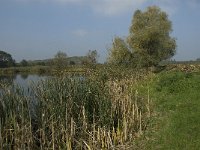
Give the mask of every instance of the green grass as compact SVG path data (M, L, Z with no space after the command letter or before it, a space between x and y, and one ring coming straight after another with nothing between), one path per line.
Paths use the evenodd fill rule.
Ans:
M198 150L200 146L200 90L200 74L196 73L171 72L164 72L156 76L157 80L153 82L151 93L154 103L154 111L155 115L154 120L152 118L151 127L151 132L146 134L145 140L140 141L143 148L144 149L182 150ZM148 136L149 140L146 140Z

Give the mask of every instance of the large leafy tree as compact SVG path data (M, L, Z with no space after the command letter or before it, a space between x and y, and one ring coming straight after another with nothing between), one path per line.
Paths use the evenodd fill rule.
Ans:
M170 36L172 29L172 22L168 19L168 15L158 7L154 6L149 7L143 12L140 10L135 11L130 28L129 32L129 36L128 36L126 41L118 37L115 38L113 42L112 47L109 54L108 62L119 64L128 63L140 67L146 67L155 66L159 64L163 60L169 59L175 54L176 46L176 40Z
M168 15L164 12L158 7L154 6L152 6L147 8L147 10L143 12L139 10L135 12L133 17L132 22L130 29L130 33L127 39L127 41L131 49L132 49L133 55L137 55L137 59L138 63L141 63L141 65L147 67L152 66L156 66L160 61L168 59L172 57L175 53L176 47L176 43L175 39L170 36L171 31L172 33L172 24L170 20L168 19Z
M11 67L15 65L15 61L12 57L11 54L8 53L4 51L0 51L0 67L4 67L2 68L7 67Z

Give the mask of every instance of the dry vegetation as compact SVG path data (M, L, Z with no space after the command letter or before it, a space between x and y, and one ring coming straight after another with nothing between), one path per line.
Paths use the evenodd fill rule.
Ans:
M104 75L98 75L103 72L98 72L97 74L86 78L84 77L69 77L51 78L41 82L37 85L32 85L32 90L26 91L19 87L1 85L1 97L0 106L2 107L0 117L1 115L0 148L3 149L84 149L134 149L134 140L141 135L146 128L148 120L151 114L151 106L148 91L144 94L138 92L137 87L138 83L147 76L139 74L135 75L129 75L129 78L126 77L118 79L106 74L106 80Z

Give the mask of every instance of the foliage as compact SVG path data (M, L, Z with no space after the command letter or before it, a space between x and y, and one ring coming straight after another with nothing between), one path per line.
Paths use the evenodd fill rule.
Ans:
M142 66L157 66L160 61L168 59L174 55L175 53L176 46L176 42L174 38L170 37L170 33L172 32L172 28L171 21L169 21L168 16L165 12L161 11L161 9L155 6L151 7L148 7L146 11L143 12L139 10L137 10L134 14L131 26L129 32L130 30L130 34L128 37L127 41L131 49L133 50L134 54L138 55L140 60L136 60L137 62L142 64Z
M161 77L157 85L157 90L160 91L164 90L168 92L168 93L172 93L172 94L174 93L187 92L187 90L191 84L189 84L191 78L193 77L192 74L188 73L189 74L184 74L181 72L180 72L176 71L178 72L167 74L169 75L165 75ZM192 86L194 86L193 84Z
M109 49L109 55L108 62L114 64L126 64L130 63L131 59L131 52L129 50L128 46L124 40L119 37L115 37L115 38L112 45L113 45L111 49Z
M71 57L68 57L68 62L72 62L73 63L74 61L75 65L81 65L82 63L86 58L86 56L75 56Z
M98 57L98 55L97 50L89 50L85 58L82 63L86 65L92 65L97 63L99 55Z
M200 61L200 58L197 58L196 61Z
M65 52L59 51L58 51L56 55L55 55L53 60L53 64L56 68L57 70L61 70L65 68L68 64L67 58L67 54Z
M171 23L168 18L167 14L157 7L153 6L154 7L148 7L146 11L142 12L143 11L138 10L134 13L131 26L129 31L129 35L126 41L118 37L115 38L111 49L110 50L109 58L109 62L117 64L122 64L127 63L130 65L141 68L142 67L146 67L157 66L161 61L166 60L172 57L175 53L176 46L176 42L174 38L170 37L170 33L172 32L172 27Z
M54 65L54 61L52 60L55 58L51 59L37 60L29 60L27 61L28 63L27 67L28 66L50 66ZM85 60L86 56L75 56L71 57L67 57L66 59L67 63L71 64L70 65L74 64L75 65L81 65L83 60ZM18 65L18 66L22 66L22 60Z
M74 61L70 61L69 64L70 65L75 65L75 62Z
M97 50L89 50L88 54L87 52L87 57L90 63L95 64L97 63L99 55L98 57L98 55Z
M20 62L20 66L21 66L25 67L29 65L27 61L24 59Z
M0 51L0 67L3 68L7 67L11 67L15 65L15 60L12 58L11 54L8 53L3 51Z

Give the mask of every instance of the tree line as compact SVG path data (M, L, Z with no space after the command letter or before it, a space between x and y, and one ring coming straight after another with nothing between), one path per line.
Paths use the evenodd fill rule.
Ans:
M30 61L23 59L21 62L17 63L15 61L12 57L12 55L4 51L0 51L0 68L17 67L37 66L54 66L58 68L59 69L63 68L67 66L78 65L87 65L96 64L98 61L98 55L97 50L89 50L85 56L80 56L68 57L68 56L65 52L61 51L59 51L55 54L54 58L50 59L42 60L38 60Z

